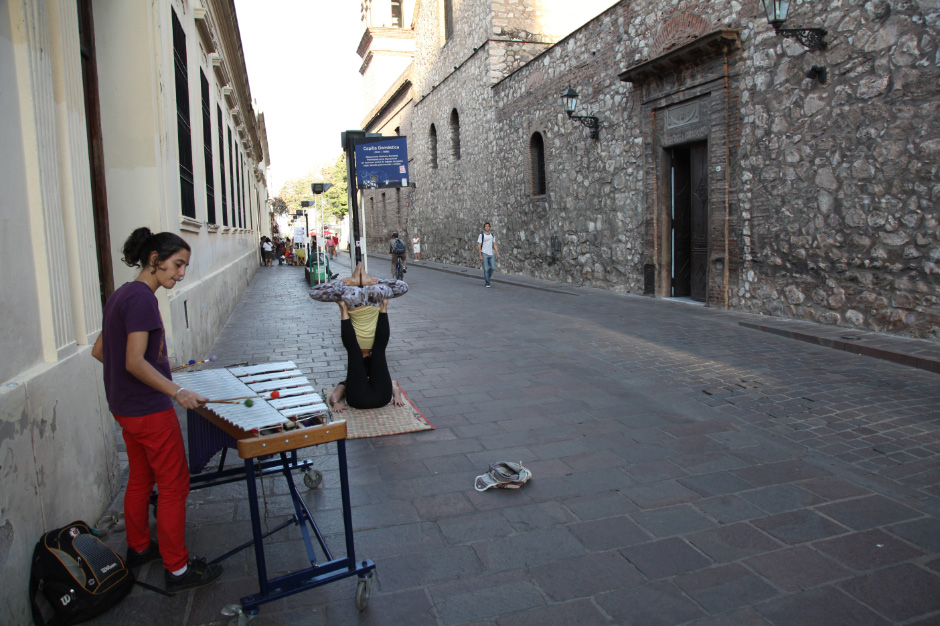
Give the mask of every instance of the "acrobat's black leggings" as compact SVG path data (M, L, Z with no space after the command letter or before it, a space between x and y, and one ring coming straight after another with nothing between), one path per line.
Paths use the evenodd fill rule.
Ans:
M374 343L369 357L363 357L351 320L341 320L341 338L347 353L347 376L345 382L347 402L349 406L360 409L378 408L389 404L392 394L392 383L387 364L385 351L390 337L390 329L387 313L380 312L377 321Z

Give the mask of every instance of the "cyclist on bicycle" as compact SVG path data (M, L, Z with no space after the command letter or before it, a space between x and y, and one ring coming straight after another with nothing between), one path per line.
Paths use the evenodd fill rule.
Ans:
M397 262L400 258L402 266L402 273L407 272L406 251L406 247L404 242L399 236L399 232L393 232L389 244L389 252L391 255L391 273L393 278L400 279L397 275Z

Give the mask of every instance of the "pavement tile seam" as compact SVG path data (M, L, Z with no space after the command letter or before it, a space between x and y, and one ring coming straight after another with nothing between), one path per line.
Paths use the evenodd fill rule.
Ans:
M937 386L916 372L907 377L909 382L899 382L898 369L888 370L891 383L886 385L856 384L856 380L869 380L868 366L831 368L843 357L815 348L803 356L801 348L789 348L790 354L783 355L777 367L770 367L764 360L778 356L779 347L766 345L754 345L746 364L725 366L719 358L701 357L710 349L728 340L733 334L721 328L701 349L692 354L691 363L682 362L677 351L657 349L658 341L647 329L640 328L630 344L638 349L624 349L618 335L595 334L599 339L583 343L598 351L599 356L592 364L590 359L557 358L557 347L542 341L536 344L516 343L514 348L528 350L526 359L514 360L509 356L513 348L497 356L499 374L511 374L514 366L530 370L513 381L536 394L543 380L556 381L554 362L587 367L584 378L577 373L570 379L589 384L593 377L614 378L628 371L651 383L659 376L686 377L686 389L679 385L674 396L702 408L705 412L696 419L680 419L673 423L698 424L720 419L732 425L736 431L757 434L761 442L771 441L782 449L792 451L796 445L801 448L803 461L822 469L825 474L843 478L868 490L865 494L879 493L900 501L920 512L918 517L906 521L916 522L929 519L922 504L940 499L935 480L931 483L929 469L914 472L916 460L921 460L927 465L940 454L940 435L934 424L927 428L921 417L932 407L924 400L935 395ZM546 447L541 450L546 456L541 462L553 476L539 474L510 506L492 506L489 498L468 499L461 483L472 471L458 471L459 464L451 465L437 495L425 496L422 485L433 486L431 482L413 479L408 481L405 491L387 481L401 482L396 473L399 465L407 463L406 451L420 449L412 445L417 442L403 436L402 443L378 443L378 439L353 441L349 447L352 468L354 458L365 471L360 477L357 509L364 505L363 511L381 512L381 503L401 500L417 510L418 495L408 496L406 492L422 493L422 497L461 496L476 510L492 513L505 521L507 515L535 502L548 505L554 501L563 490L554 489L556 496L544 491L540 497L529 497L539 484L560 480L567 483L569 488L592 487L593 483L583 481L582 474L588 467L564 467L551 465L566 456L553 456ZM483 360L463 359L463 353L474 344L450 336L446 343L439 340L449 334L448 323L432 320L427 331L412 322L396 324L394 335L406 345L421 350L413 335L420 333L423 349L438 356L434 363L428 362L427 373L420 358L391 359L419 385L426 381L427 396L446 397L450 392L441 389L462 385L461 376L484 364ZM318 380L335 380L342 376L342 366L325 368L314 365L317 359L336 359L341 349L334 339L331 319L320 324L325 328L306 334L313 345L329 345L328 349L318 349L302 356L286 343L272 342L266 348L274 347L273 354L282 354L298 362ZM453 416L435 437L443 437L441 441L426 441L423 456L433 447L460 439L480 441L481 434L461 433L455 429L492 425L485 407L469 406L452 412ZM696 492L689 504L702 518L720 526L722 515L735 517L749 514L745 501L728 499L719 496L706 498ZM821 452L816 442L843 431L848 449L858 451L844 463L836 461ZM904 563L914 564L924 571L940 571L940 561L933 552L909 559ZM479 336L493 336L487 327L464 315L459 315L452 322ZM627 398L631 401L642 395L643 385L625 388L630 395L614 394L615 400L603 399L597 405L616 407ZM714 472L701 467L687 464L680 467L670 457L661 468L672 467L683 474L669 478L673 480L683 476L689 467L694 471L687 476L698 477ZM825 504L861 502L866 495L827 497L825 503L810 504L805 509L815 514ZM441 545L448 545L448 539L441 527L446 521L462 518L460 514L438 518L430 526ZM916 545L904 537L897 538L890 522L874 527L910 550ZM791 376L782 387L772 376L781 368L797 371L801 367L807 376ZM367 547L381 545L375 542L386 529L378 526L364 532L362 544ZM625 458L623 465L614 466L636 486L638 477L627 471L650 463L636 464ZM591 595L591 602L610 620L617 620L617 614L609 612L609 601L600 602L600 594ZM710 397L718 402L712 407L708 406L709 398L702 389L728 388L733 391L720 398ZM731 324L724 312L711 311L700 314L714 323ZM503 389L508 394L493 394L490 404L495 406L512 397L512 384ZM599 521L630 519L631 512L590 518ZM736 490L731 495L736 497L761 492L763 485ZM543 589L530 578L533 591L539 593L541 605L551 606ZM436 549L433 545L406 547L418 554L433 554ZM638 299L637 304L653 311L662 309L661 303ZM789 483L798 486L822 486L815 477ZM416 526L410 523L399 526L392 525L386 528L392 535L411 532L396 529ZM257 362L273 351L252 348L251 353ZM657 474L649 474L654 488L668 484ZM698 382L689 382L690 372L704 373L710 371L717 374L701 376ZM864 570L872 574L891 570L888 565ZM501 419L509 425L518 417L507 411ZM823 541L793 544L795 548L810 545L812 550L822 554L814 545ZM732 453L750 450L760 451L759 447L745 448L724 448ZM382 495L383 482L390 489L397 489L401 493ZM555 415L565 416L564 403L557 403ZM734 562L760 579L758 574L741 561ZM556 510L575 515L575 511L567 504ZM435 598L426 588L426 602L433 607ZM574 454L573 459L588 461L587 452ZM460 353L458 359L446 360L447 351ZM902 390L917 396L906 400L898 395ZM853 536L853 530L831 537L837 539ZM789 598L796 595L777 590L777 597ZM667 504L647 509L653 511L669 508L675 504ZM761 511L759 519L746 518L747 523L770 517ZM440 376L440 369L449 369L456 375ZM715 605L711 614L723 615L722 607ZM693 326L689 322L685 328L681 323L676 327L684 333ZM547 329L539 322L532 331L543 332ZM526 609L518 609L505 615L523 615ZM499 317L496 327L509 322L509 318ZM915 484L918 479L924 484L912 489L903 486ZM560 376L571 376L572 372L560 368ZM441 613L433 609L439 623L444 623ZM708 437L723 445L727 444L709 433ZM424 402L424 394L414 393L419 402ZM562 522L561 527L572 527L576 522ZM824 512L818 516L831 522L838 520L825 516ZM289 316L289 319L306 319L305 315ZM609 315L610 322L616 323L619 316ZM244 358L243 354L232 352L233 358ZM452 367L459 361L470 367ZM246 331L252 331L251 324L242 324ZM432 470L433 462L425 463L428 472ZM433 416L435 407L430 407L426 414ZM595 431L594 436L603 438L605 433ZM443 404L439 409L443 414L449 407ZM875 474L859 473L860 469L879 473ZM309 306L306 296L302 294L303 305ZM606 447L620 455L620 448ZM618 487L613 490L620 495L626 494ZM822 398L827 389L836 391ZM382 479L382 471L393 473ZM915 455L914 450L922 450L923 456ZM705 605L693 601L702 611ZM241 340L236 336L227 339L237 342ZM902 413L902 404L911 408ZM358 552L369 557L361 546ZM601 367L597 363L609 363L613 365ZM770 412L778 412L780 417L772 417ZM792 438L781 436L776 432L789 434ZM458 509L466 507L455 500ZM759 456L748 463L759 463ZM468 459L467 463L474 466L476 461ZM781 426L777 432L766 430ZM565 344L565 349L573 348L573 344ZM823 589L827 585L820 585L813 590ZM524 427L519 432L527 432L530 428ZM600 316L608 315L601 308ZM796 430L792 427L799 424L801 429ZM836 445L831 440L824 445ZM411 347L400 350L405 354ZM771 604L772 600L756 606ZM377 460L369 464L369 457ZM648 471L654 471L655 466L650 466ZM604 485L608 490L615 485ZM902 428L913 429L903 433ZM675 537L684 540L684 534ZM281 328L285 328L282 315ZM475 497L488 494L471 494ZM569 499L580 494L570 494ZM677 311L686 307L674 307ZM727 400L732 398L738 405ZM753 344L762 344L759 339ZM455 456L467 458L465 454Z

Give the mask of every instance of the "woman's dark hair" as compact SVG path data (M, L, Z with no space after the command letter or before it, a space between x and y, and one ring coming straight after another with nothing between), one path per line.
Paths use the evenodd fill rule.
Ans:
M189 244L175 233L165 232L154 234L146 227L142 227L135 230L124 243L122 261L130 267L145 267L149 261L152 252L157 252L156 263L163 262L175 253L182 249L191 251ZM156 264L151 266L156 270Z

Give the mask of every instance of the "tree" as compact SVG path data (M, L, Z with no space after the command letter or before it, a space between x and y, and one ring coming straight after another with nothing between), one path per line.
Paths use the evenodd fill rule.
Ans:
M348 212L347 178L346 161L344 155L340 155L332 164L326 166L321 170L322 180L334 184L324 195L326 209L338 219L342 219Z
M339 221L348 213L347 182L345 156L341 154L333 163L322 166L318 172L313 171L297 178L289 180L283 185L275 202L279 199L284 203L285 210L293 213L300 209L302 200L312 201L314 197L311 186L315 182L329 182L333 185L324 195L324 212L328 215L327 220Z
M277 215L282 215L288 213L289 209L287 204L281 196L278 196L272 199L271 204L273 212Z

